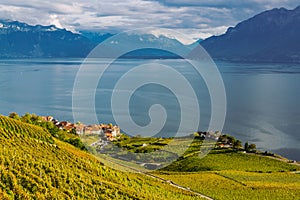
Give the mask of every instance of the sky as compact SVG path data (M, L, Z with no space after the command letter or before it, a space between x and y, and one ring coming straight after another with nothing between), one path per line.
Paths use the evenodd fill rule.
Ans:
M187 34L194 39L204 39L213 35L219 35L225 32L228 27L233 27L239 22L249 18L263 11L275 8L284 7L288 9L293 9L300 4L299 0L244 0L242 1L234 0L156 0L57 0L1 0L0 5L0 18L5 19L17 20L23 22L33 25L39 24L44 25L48 25L53 24L60 28L65 28L70 31L77 32L81 30L89 30L103 32L117 33L138 28L151 27L155 29L164 28L175 30L183 34Z

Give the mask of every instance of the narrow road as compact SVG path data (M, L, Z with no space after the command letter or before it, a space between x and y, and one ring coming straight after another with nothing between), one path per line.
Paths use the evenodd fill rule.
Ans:
M135 168L131 167L119 162L110 159L104 158L108 161L130 169L136 172L161 181L167 183L172 186L189 192L193 194L197 195L202 198L209 200L214 200L214 199L210 197L196 191L190 189L190 188L182 186L172 182L171 180L168 180L155 175L151 174L147 172L144 172Z
M291 160L284 158L277 157L271 156L263 155L255 153L248 153L246 154L260 156L269 158L281 161L292 165L300 166L300 163L296 162L295 163L291 162L288 162Z
M202 198L209 200L214 200L214 199L201 193L194 191L189 188L182 186L172 182L172 181L164 179L160 177L156 176L152 174L146 173L142 173L144 174L151 177L162 181L165 182L169 183L171 186L187 191L188 191L201 197Z

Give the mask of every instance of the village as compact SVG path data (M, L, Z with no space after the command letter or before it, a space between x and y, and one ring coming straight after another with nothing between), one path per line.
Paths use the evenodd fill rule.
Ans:
M84 136L93 135L99 135L104 136L109 140L111 141L116 140L117 137L120 136L120 129L118 126L110 124L100 124L86 125L82 123L79 122L75 123L76 124L66 121L60 121L56 119L51 116L42 116L42 120L44 121L51 122L57 127L62 130L64 130L70 133L73 133L81 136L86 135Z
M73 123L66 121L60 121L51 116L41 116L41 120L53 123L55 126L61 130L64 130L70 133L75 134L81 136L101 136L98 140L90 144L90 146L98 146L102 148L107 145L107 141L114 141L121 137L120 129L117 125L109 124L102 124L104 123L99 124L87 125L80 122ZM245 143L245 147L243 148L241 141L237 140L232 136L228 135L224 135L219 131L214 132L210 131L206 132L199 131L194 134L194 136L197 136L203 139L207 139L216 142L216 148L231 149L237 149L241 150L245 153L248 151L255 152L256 146L255 144L251 144ZM143 147L147 146L147 144L142 144Z

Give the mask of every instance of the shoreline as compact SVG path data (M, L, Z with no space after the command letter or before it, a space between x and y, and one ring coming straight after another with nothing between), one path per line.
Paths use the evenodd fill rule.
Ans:
M64 130L70 133L75 132L81 139L85 136L94 135L103 135L108 140L113 141L117 141L120 136L123 135L128 136L125 134L120 132L121 128L116 125L108 124L83 124L79 122L77 123L73 123L66 121L59 121L55 118L51 116L39 116L32 114L27 113L22 117L26 116L33 116L39 118L40 121L53 123L55 126L61 130ZM262 151L256 148L256 144L254 149L248 151L240 145L238 148L234 148L232 143L228 141L228 138L231 139L233 138L234 141L239 141L241 144L241 141L237 139L230 135L224 134L218 131L214 132L210 131L207 132L199 131L188 135L174 138L194 137L194 141L198 137L205 139L205 137L216 140L216 146L212 149L221 149L226 150L224 149L239 151L246 151L243 153L253 154L267 157L283 161L284 162L292 164L300 165L300 159L291 159L283 155L279 152L269 151ZM21 117L15 112L11 112L7 117L18 119ZM225 141L219 141L220 137L222 137L225 136ZM162 137L165 139L171 139L173 138L167 137ZM159 139L160 137L149 137L149 138L155 138ZM146 139L147 137L140 137ZM297 151L299 149L292 149Z

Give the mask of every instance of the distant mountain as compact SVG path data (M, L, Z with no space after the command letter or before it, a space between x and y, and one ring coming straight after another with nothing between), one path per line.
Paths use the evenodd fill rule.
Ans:
M230 27L225 34L218 36L214 36L202 41L200 40L190 45L184 45L177 40L163 36L155 36L151 34L142 33L128 34L124 33L116 35L108 33L99 33L91 31L81 31L79 34L55 27L54 25L46 26L37 25L33 26L16 21L4 20L0 20L0 58L51 57L86 57L94 47L106 40L110 41L109 46L113 49L129 49L132 47L144 47L146 48L127 53L121 57L126 58L178 58L180 57L170 52L159 50L161 48L165 48L177 50L189 48L193 49L200 43L209 53L215 59L233 61L260 62L300 62L300 6L291 11L284 8L269 10L255 16L238 24L234 27Z
M4 58L37 57L85 57L95 45L94 43L82 35L73 33L64 29L59 29L53 25L47 26L43 26L39 25L33 26L23 23L16 21L4 20L0 20L0 57Z
M81 31L79 34L70 32L65 29L60 29L54 26L55 25L45 26L37 25L33 26L16 21L6 20L0 20L0 58L40 58L85 57L100 43L114 36L114 34L106 33L100 33L89 31ZM169 47L177 49L184 47L184 45L175 39L173 39L163 36L155 36L151 34L130 34L122 33L113 38L109 46L118 49L130 49L130 47L151 47L149 48L141 49L137 51L129 52L122 56L124 58L177 58L178 56L166 51L158 50L162 47ZM154 46L158 48L150 48Z
M91 41L97 44L98 44L113 36L114 36L114 34L108 33L102 33L91 31L80 31L79 33L83 36L87 38Z
M81 31L80 33L92 41L97 43L106 42L107 49L111 48L114 50L125 50L126 52L130 49L139 49L127 53L120 57L125 58L179 58L179 56L167 51L161 50L166 48L169 49L176 49L187 48L181 43L175 39L169 38L163 35L157 36L143 32L129 33L124 32L119 34L101 33L85 31ZM102 52L106 55L110 55L110 52Z
M266 11L240 23L233 28L229 28L225 34L211 37L201 42L202 46L208 51L213 58L223 60L237 61L276 62L300 62L300 5L295 10L288 10L283 8Z
M140 48L140 49L130 52L129 52L121 57L123 58L175 58L179 58L179 56L174 54L174 53L162 50L163 49L172 49L179 50L183 48L185 48L185 46L177 40L162 35L158 36L155 36L151 34L142 34L136 33L138 34L123 34L119 35L115 40L114 38L114 42L118 47L119 48L123 48L127 49L129 45L133 48L136 47Z

